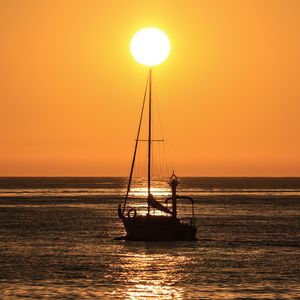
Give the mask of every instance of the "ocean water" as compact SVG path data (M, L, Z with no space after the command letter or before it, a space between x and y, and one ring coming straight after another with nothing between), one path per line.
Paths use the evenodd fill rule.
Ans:
M198 240L191 242L133 242L113 239L124 234L123 226L117 215L117 205L122 201L126 186L126 178L0 178L0 299L172 299L300 299L300 178L182 178L177 193L194 197ZM156 189L157 197L166 195L168 191ZM142 195L143 191L137 189L136 193ZM186 214L187 207L181 207Z

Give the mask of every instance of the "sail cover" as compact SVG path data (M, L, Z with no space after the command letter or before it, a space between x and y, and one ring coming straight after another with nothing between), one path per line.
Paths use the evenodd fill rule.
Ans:
M161 211L169 214L173 214L171 210L170 210L166 207L161 204L156 200L154 198L152 194L150 194L147 200L148 204L152 207Z

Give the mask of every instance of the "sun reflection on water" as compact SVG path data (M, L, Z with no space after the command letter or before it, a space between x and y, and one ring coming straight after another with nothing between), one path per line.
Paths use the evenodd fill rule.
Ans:
M189 258L183 255L177 255L171 251L156 251L155 247L144 248L144 251L138 252L127 251L128 255L121 257L122 274L124 274L125 286L120 292L123 293L125 299L144 299L148 298L155 299L184 299L184 289L176 285L176 284L184 279L184 270L187 265L191 263ZM128 248L125 244L124 247Z
M148 211L147 207L148 207L147 203L148 189L144 182L141 186L131 188L131 190L129 196L128 207L134 207L137 211L139 215L146 215ZM169 189L166 184L165 182L161 187L159 183L155 183L153 187L151 187L151 193L157 201L158 200L161 204L165 205L165 199L171 195L170 187ZM166 214L158 210L154 209L152 209L152 214L155 215L166 215Z
M171 195L170 189L169 189L162 187L151 187L151 194L154 196L163 196L167 197L170 195ZM131 195L135 197L142 196L140 197L145 197L148 195L148 191L147 187L134 187L136 188L132 188L130 194Z
M133 288L129 288L124 294L124 296L128 299L143 299L147 298L162 299L183 299L182 293L183 289L176 287L178 288L168 286L154 285L141 285L137 284Z

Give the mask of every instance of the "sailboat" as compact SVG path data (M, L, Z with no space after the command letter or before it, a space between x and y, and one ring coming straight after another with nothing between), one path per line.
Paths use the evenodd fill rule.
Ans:
M190 197L177 194L177 188L179 181L174 171L168 182L171 192L171 196L166 198L163 205L151 194L152 180L151 168L152 162L152 142L155 141L152 137L152 70L150 67L146 86L137 134L126 193L124 201L118 208L118 216L123 222L126 233L125 240L144 241L186 241L195 240L197 229L195 225L194 206L194 200ZM128 206L129 193L130 193L137 152L139 146L139 142L144 140L140 139L141 126L146 102L148 99L148 137L146 141L148 145L147 158L147 197L139 200L147 202L147 211L146 215L139 214L136 208ZM177 208L177 202L180 200L186 200L190 202L191 206L191 216L183 219L178 217ZM156 215L152 212L157 209L164 214ZM167 202L171 202L172 206L171 208L166 207Z

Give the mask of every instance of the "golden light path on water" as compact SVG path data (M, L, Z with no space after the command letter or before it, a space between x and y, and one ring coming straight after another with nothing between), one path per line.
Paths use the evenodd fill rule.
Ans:
M149 248L141 253L128 252L128 254L122 258L123 271L126 275L126 288L116 291L123 294L125 299L183 299L183 295L184 289L174 285L179 281L183 280L181 271L184 266L190 263L190 259L183 255L178 255L174 256L166 253L154 253Z
M234 179L230 178L194 179L183 179L177 194L192 196L194 199L198 241L172 242L138 242L113 239L125 235L123 224L117 214L118 203L123 203L127 185L126 179L73 178L67 179L23 178L19 179L1 178L0 189L0 271L0 299L176 299L284 299L297 300L300 294L299 281L299 179ZM137 186L134 181L132 193L127 209L136 208L138 215L147 212L147 186L143 185ZM152 194L163 205L170 192L169 184L159 185L153 182ZM180 220L191 213L191 204L180 200L176 211Z
M170 189L162 188L152 187L151 190L151 194L154 196L163 196L167 197L171 195ZM138 196L147 197L148 193L148 189L145 187L138 187L140 188L135 188L131 189L131 193L129 193L133 196Z
M140 187L135 187L131 189L130 196L129 200L127 204L128 209L132 208L136 209L138 215L146 215L148 211L147 197L148 195L148 189L145 185ZM151 187L151 193L155 199L167 208L171 209L172 202L165 200L171 196L171 190L169 186L165 183L161 185L159 183L155 183L153 187ZM191 203L188 201L177 200L177 215L183 222L186 219L191 217L192 209ZM159 210L151 207L151 213L158 216L163 215L169 215Z
M136 208L138 215L146 215L147 211L147 203L148 189L146 180L143 177L142 179L135 181L130 191L129 197L127 205L128 208ZM151 189L151 193L157 201L158 201L162 204L168 207L168 204L165 203L165 199L171 196L171 189L167 182L168 181L157 180L153 180L151 184L152 184ZM153 215L166 215L158 210L153 209L152 212Z
M146 215L147 213L147 207L148 207L147 203L148 189L145 185L146 184L142 184L142 186L137 187L133 187L130 192L130 198L128 202L128 207L130 208L134 208L136 209L138 214L141 215ZM171 194L170 188L164 187L153 186L152 188L151 186L151 193L154 197L157 200L162 204L168 207L168 204L165 203L165 199L169 197ZM156 209L152 209L152 214L155 215L164 215L166 214Z

